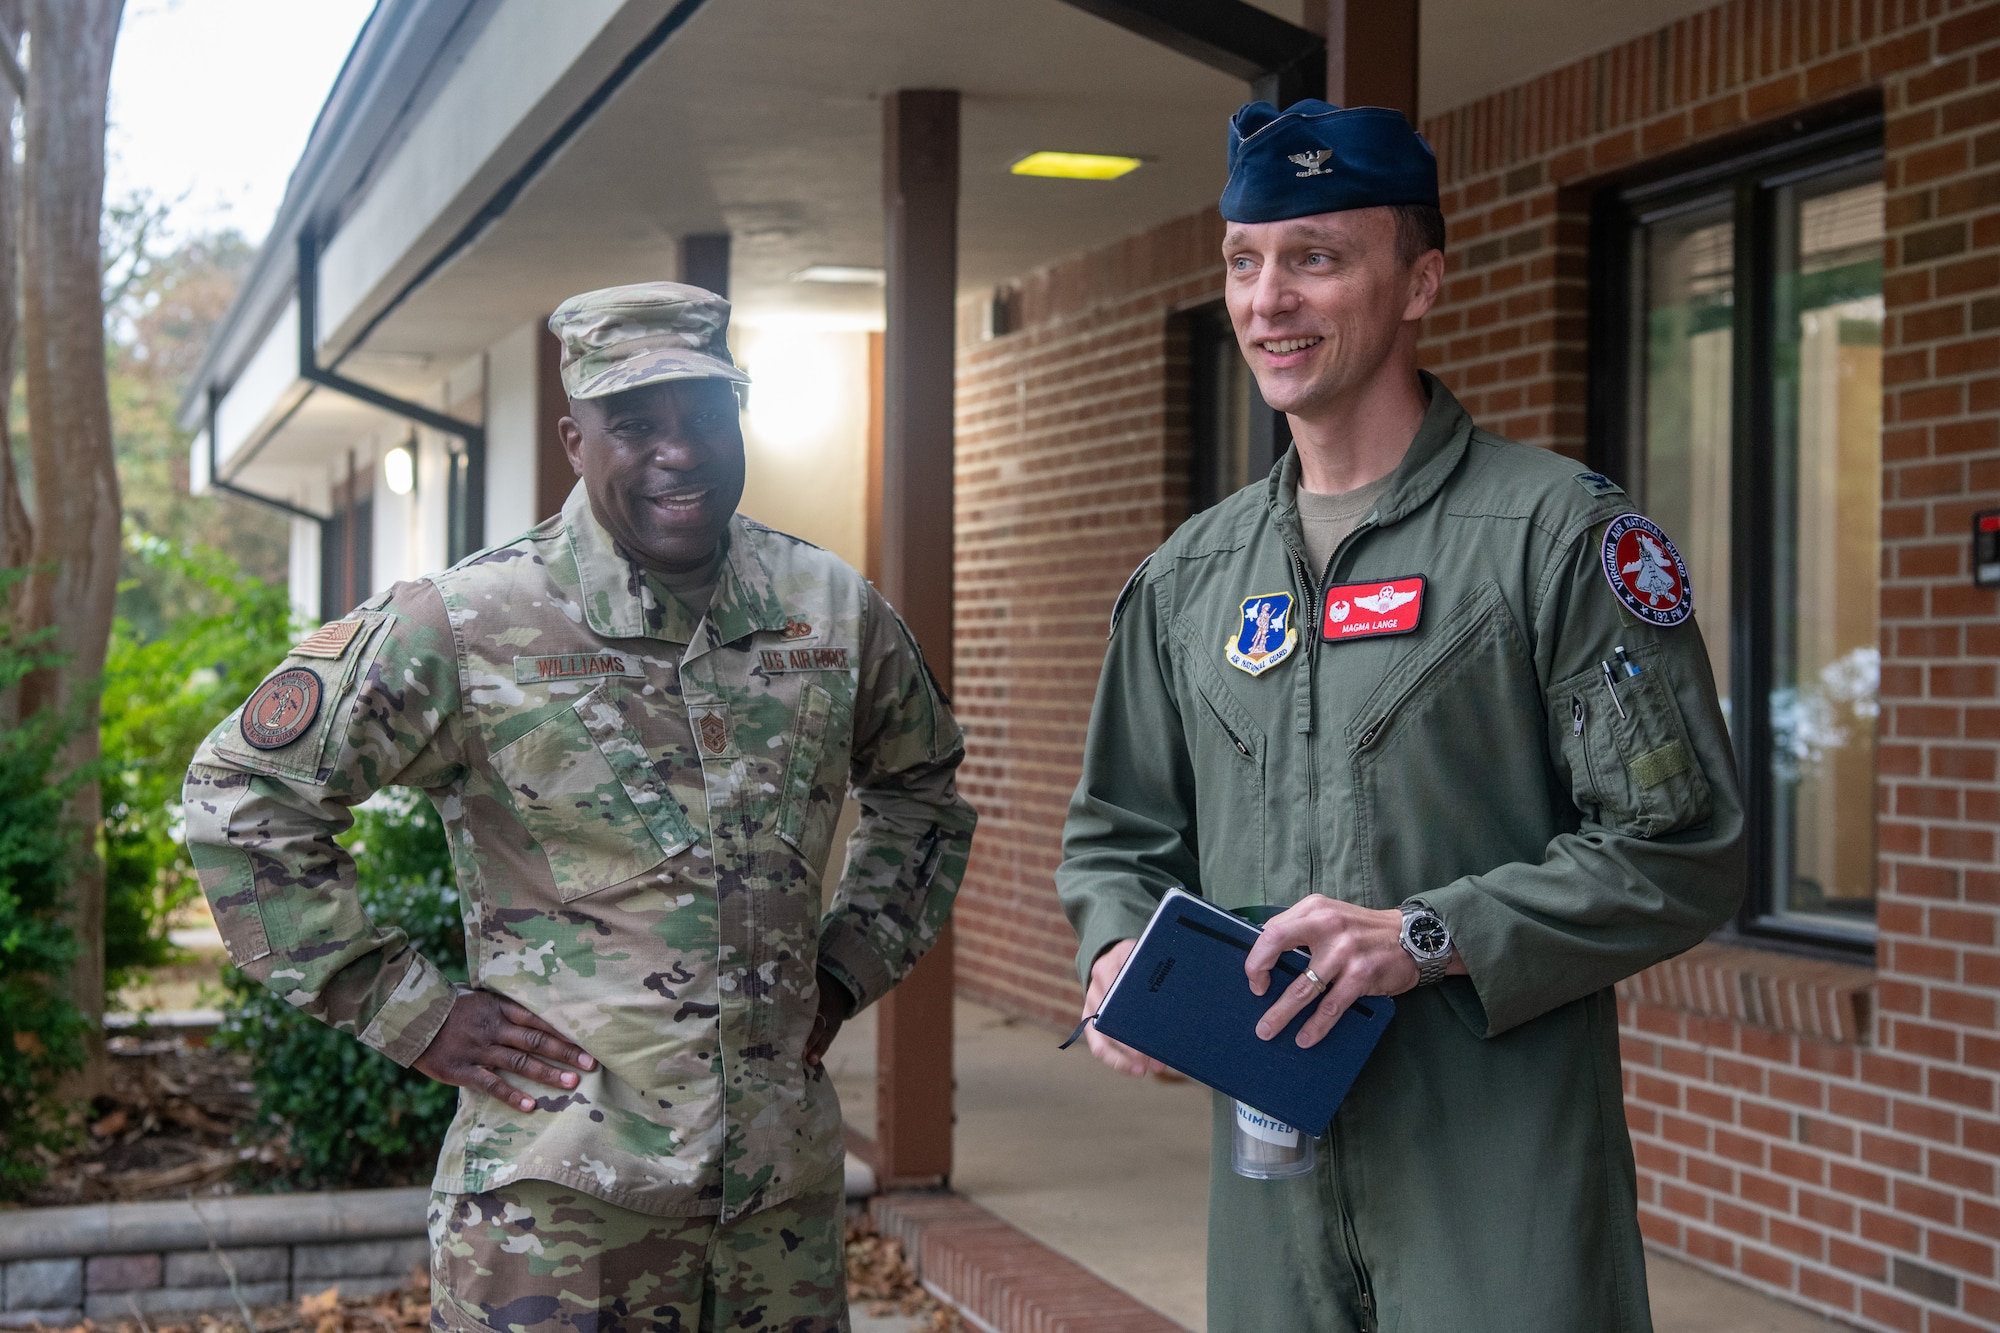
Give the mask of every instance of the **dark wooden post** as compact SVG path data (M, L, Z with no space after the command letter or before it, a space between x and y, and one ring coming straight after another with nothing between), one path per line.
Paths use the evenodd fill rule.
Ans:
M1414 126L1418 118L1419 0L1308 0L1307 26L1322 26L1327 40L1326 99L1340 106L1381 106L1401 110Z
M885 97L884 154L886 304L881 520L881 588L911 628L939 682L949 691L953 664L953 412L960 96L956 90L899 90ZM879 1007L877 1067L878 1089L874 1168L884 1188L943 1184L951 1169L953 1104L952 943L948 929L938 946Z
M533 482L535 489L535 515L537 523L558 513L577 481L560 439L557 423L568 414L568 402L560 373L561 346L558 339L547 329L545 317L536 331L535 462Z
M731 254L731 239L728 233L692 234L683 237L681 243L681 281L710 291L727 299L729 293Z

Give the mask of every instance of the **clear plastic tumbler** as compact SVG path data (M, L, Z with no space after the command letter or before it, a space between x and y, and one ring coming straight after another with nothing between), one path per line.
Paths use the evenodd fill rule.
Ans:
M1253 1179L1283 1179L1301 1176L1313 1171L1316 1164L1316 1144L1313 1138L1239 1101L1235 1101L1233 1164L1236 1174Z

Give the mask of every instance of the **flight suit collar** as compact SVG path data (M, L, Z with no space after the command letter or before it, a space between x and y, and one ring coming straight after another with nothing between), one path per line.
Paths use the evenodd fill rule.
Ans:
M1419 372L1430 403L1410 446L1374 510L1374 526L1388 526L1420 508L1437 493L1465 455L1473 422L1453 394L1429 372ZM1271 476L1267 497L1267 508L1280 530L1295 534L1300 530L1296 497L1302 465L1296 443L1290 447Z
M650 638L682 644L697 644L699 627L679 601L630 559L594 516L584 484L577 483L562 510L577 571L585 620L591 631L606 639ZM772 578L758 554L755 534L763 531L739 514L732 517L725 536L726 554L707 615L710 647L732 642L759 630L782 630L788 622Z

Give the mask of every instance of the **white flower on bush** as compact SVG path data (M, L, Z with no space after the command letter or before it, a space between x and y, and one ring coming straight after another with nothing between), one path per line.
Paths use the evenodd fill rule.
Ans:
M1830 754L1843 749L1861 723L1872 724L1879 714L1880 652L1875 646L1858 647L1820 669L1816 680L1802 687L1788 686L1771 691L1772 763L1777 776L1789 782L1815 773Z

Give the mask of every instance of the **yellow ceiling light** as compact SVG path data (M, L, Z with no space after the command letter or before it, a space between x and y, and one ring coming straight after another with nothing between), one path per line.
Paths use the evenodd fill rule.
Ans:
M1139 168L1144 163L1138 157L1038 150L1013 163L1010 169L1014 175L1098 181L1115 180Z

